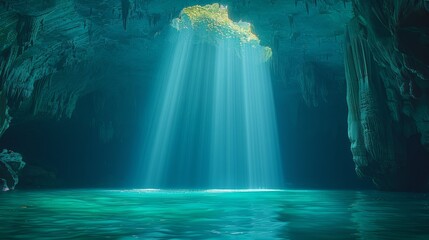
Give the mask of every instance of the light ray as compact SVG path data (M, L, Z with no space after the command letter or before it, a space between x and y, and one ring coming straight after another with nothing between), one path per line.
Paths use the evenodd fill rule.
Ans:
M144 188L201 188L230 189L238 188L253 189L281 187L281 168L274 106L269 69L265 57L268 48L260 46L256 35L251 35L252 42L243 42L243 33L249 33L247 24L236 25L232 22L226 22L235 28L242 26L246 27L245 31L240 32L239 38L216 36L208 38L205 31L203 39L196 30L185 26L182 20L180 31L172 34L178 34L174 49L170 54L170 61L159 81L163 85L157 98L151 126L146 139L144 165ZM223 21L225 8L219 8L222 12ZM212 39L208 43L205 39Z

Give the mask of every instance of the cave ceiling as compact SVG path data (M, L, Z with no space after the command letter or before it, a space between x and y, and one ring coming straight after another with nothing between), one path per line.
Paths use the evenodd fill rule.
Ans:
M1 0L0 5L0 23L2 27L0 33L0 76L2 84L2 94L6 98L13 117L33 115L53 116L57 118L70 117L78 100L82 97L96 90L105 89L113 91L121 86L133 84L137 86L147 81L154 81L157 67L164 57L163 51L169 42L170 21L178 16L182 8L198 4L208 4L212 1L188 1L113 0ZM318 1L241 0L243 1L219 1L228 7L231 18L235 21L243 20L253 24L253 30L261 40L262 45L270 46L273 50L273 58L271 63L274 80L290 92L299 91L298 81L307 62L317 62L332 69L343 69L343 34L345 25L352 16L351 2L330 0ZM339 71L336 79L343 79L343 72Z

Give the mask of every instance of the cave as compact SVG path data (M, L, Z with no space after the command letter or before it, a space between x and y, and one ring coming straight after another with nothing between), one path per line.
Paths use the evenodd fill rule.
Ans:
M429 22L429 0L239 0L201 1L106 0L0 0L0 239L320 239L429 239L429 208Z

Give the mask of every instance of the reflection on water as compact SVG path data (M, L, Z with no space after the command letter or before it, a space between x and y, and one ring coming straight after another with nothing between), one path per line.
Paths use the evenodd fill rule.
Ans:
M66 190L62 191L18 191L0 195L0 239L107 239L172 239L328 239L429 239L429 194L419 194L341 191L230 191L171 191L149 190L140 191L82 190Z

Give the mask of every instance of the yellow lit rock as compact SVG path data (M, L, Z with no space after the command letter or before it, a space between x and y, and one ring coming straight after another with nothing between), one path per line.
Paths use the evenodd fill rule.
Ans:
M192 29L205 41L216 43L221 39L234 39L239 40L240 44L250 44L256 47L257 46L261 47L259 38L252 32L251 25L250 23L240 21L238 22L233 22L229 17L227 7L216 3L214 4L202 6L198 5L185 8L181 11L179 18L173 19L172 26L178 30L187 29ZM262 58L266 61L271 58L272 54L271 48L267 47L262 47Z

